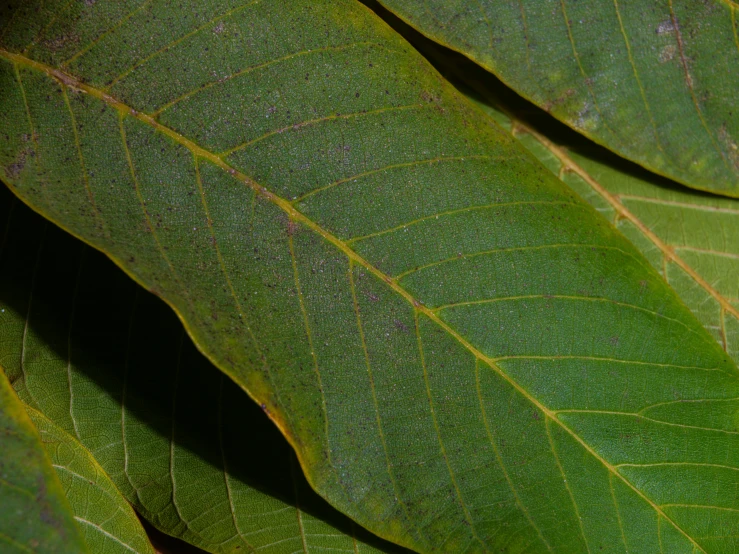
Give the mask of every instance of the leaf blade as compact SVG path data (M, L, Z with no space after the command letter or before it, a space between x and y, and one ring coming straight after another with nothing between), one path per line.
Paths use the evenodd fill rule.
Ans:
M41 413L27 406L27 412L41 434L43 443L52 460L53 466L64 486L67 498L73 507L75 520L80 525L86 542L95 552L108 553L140 552L153 554L154 550L148 540L145 532L131 507L84 447L71 436L55 425Z
M2 497L3 515L0 527L0 541L8 552L86 552L87 548L73 519L61 486L41 445L38 434L26 415L20 402L13 391L4 373L0 371L0 423L3 429L2 477L0 481L0 493Z
M118 510L108 519L111 497L125 498L159 529L212 552L265 551L275 553L329 549L350 553L397 552L401 550L370 535L323 503L308 487L287 444L242 391L211 366L187 338L175 315L157 299L138 288L105 258L52 226L18 202L0 226L6 229L5 248L0 254L0 323L5 331L0 351L20 395L37 408L26 407L41 429L56 464L72 469L75 481L64 467L58 469L76 501L77 516L103 526L96 539L113 540L105 533L119 531L119 539L128 544ZM0 190L0 205L13 205L11 192ZM99 486L84 488L87 481L101 481ZM127 503L120 509L134 517ZM99 509L91 518L84 510Z

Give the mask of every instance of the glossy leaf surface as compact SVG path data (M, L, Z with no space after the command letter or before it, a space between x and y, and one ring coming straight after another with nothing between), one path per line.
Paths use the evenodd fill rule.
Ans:
M21 403L11 387L4 373L0 369L0 516L0 551L9 553L39 553L54 552L76 554L87 550L61 486L41 443L38 433L29 419Z
M198 2L199 11L158 1L123 3L98 0L93 5L59 2L55 11L20 9L4 34L0 78L7 93L0 117L0 163L13 190L36 209L105 252L179 311L196 343L267 410L294 446L310 481L330 502L376 533L421 551L587 552L608 548L614 551L719 552L733 548L736 501L729 488L739 463L735 424L739 381L734 364L632 245L442 79L420 56L365 8L351 1L271 3Z
M739 7L732 0L712 0L697 2L690 0L570 0L503 2L492 0L380 0L384 4L429 37L468 56L501 78L506 84L581 133L644 167L693 187L739 197Z
M301 551L362 553L402 551L371 536L326 505L306 484L285 440L250 399L197 352L171 309L136 285L103 256L48 223L19 202L4 187L0 191L0 203L13 209L0 220L0 228L6 230L4 248L0 254L0 356L25 402L49 450L93 552L114 552L113 547L128 546L137 553L149 551L140 543L143 530L116 487L147 518L160 529L212 552L259 552L279 554ZM59 424L53 425L42 412Z
M41 413L27 406L28 414L38 430L70 504L79 528L90 551L96 554L121 554L133 552L137 554L155 554L134 511L102 469L83 446L70 435L55 425Z

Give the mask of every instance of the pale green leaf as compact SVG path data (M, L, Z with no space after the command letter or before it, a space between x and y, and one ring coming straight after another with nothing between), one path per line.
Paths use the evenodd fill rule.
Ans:
M177 310L199 347L262 405L292 443L312 485L334 505L379 535L424 552L547 551L726 552L736 548L737 499L732 491L739 460L736 419L739 379L733 363L637 250L593 210L463 98L402 40L365 8L350 0L234 3L99 0L94 3L25 3L7 27L0 56L0 79L6 94L0 114L0 162L14 191L37 210L103 251ZM686 400L700 407L689 415L683 408Z
M132 552L138 554L154 554L154 550L148 540L146 534L133 510L112 482L86 449L77 440L55 425L41 413L27 406L27 412L38 430L70 504L76 521L91 552L98 554L123 554Z
M430 38L465 54L501 78L509 86L579 132L642 166L698 189L739 197L739 20L739 6L733 0L563 0L503 2L496 0L379 0Z
M40 553L63 553L76 554L88 551L73 518L71 510L52 466L41 444L38 433L32 424L2 370L0 368L0 552L11 554Z

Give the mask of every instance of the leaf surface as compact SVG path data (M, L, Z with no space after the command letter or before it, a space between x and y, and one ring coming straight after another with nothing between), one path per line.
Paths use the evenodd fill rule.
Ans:
M626 236L638 248L733 359L739 361L739 283L732 277L739 272L739 201L686 189L626 162L553 121L550 116L505 89L502 83L459 55L437 47L427 39L411 31L414 45L431 58L436 66L487 113L514 136L549 169L595 208ZM392 23L408 34L408 29L397 19Z
M25 408L38 431L64 489L66 497L72 507L74 518L82 532L85 541L91 552L103 554L122 554L126 553L147 554L155 554L153 549L142 526L133 510L112 482L86 449L75 439L53 423L41 413L29 407Z
M380 0L386 6L429 37L464 54L501 78L506 84L577 131L650 170L690 186L736 197L739 193L739 70L739 6L731 0L696 2L689 0L578 0L500 2L493 0Z
M141 542L142 529L120 492L158 528L211 552L258 552L272 553L343 551L348 553L399 552L403 550L378 540L330 508L307 485L284 439L246 394L223 376L194 348L174 314L162 302L139 288L107 259L43 220L2 188L0 203L13 206L9 216L0 218L0 228L7 229L4 248L0 255L0 327L4 330L0 353L18 391L41 432L94 552L105 552L108 546L148 552Z
M0 551L10 553L41 553L54 552L75 554L88 551L73 518L72 513L61 486L40 441L38 433L31 422L2 370L0 370Z
M730 490L739 462L735 424L739 382L734 364L632 245L442 79L416 52L365 8L353 2L197 3L202 9L156 1L122 3L99 0L91 5L57 3L55 11L18 9L4 36L0 75L6 95L0 117L0 161L13 191L36 209L104 252L177 310L198 346L264 407L295 448L311 484L334 505L377 534L420 551L477 552L613 551L718 552L733 549L737 502ZM684 400L700 408L686 415ZM48 37L79 37L58 43Z

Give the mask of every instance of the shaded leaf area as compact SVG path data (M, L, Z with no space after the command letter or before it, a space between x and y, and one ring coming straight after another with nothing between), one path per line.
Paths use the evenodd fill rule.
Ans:
M164 533L150 524L147 520L141 518L141 522L148 535L150 542L154 547L157 554L201 554L205 551L180 539Z
M35 429L1 369L0 371L0 550L9 554L54 552L75 554L88 551L73 518L71 509Z
M271 3L189 2L28 2L16 9L1 41L0 82L6 93L0 115L0 163L13 190L36 209L106 253L177 310L200 348L260 403L294 445L311 484L333 504L375 533L424 552L577 552L600 551L725 552L735 548L737 501L730 486L739 467L735 407L739 386L735 365L637 250L590 207L441 78L409 45L365 8L350 0ZM53 47L42 37L80 37Z
M739 201L697 191L687 190L673 182L655 175L616 156L558 123L552 117L506 88L500 81L466 58L432 42L377 4L367 2L436 65L442 73L515 137L551 171L592 205L627 237L638 248L733 359L739 361L739 281L735 277L739 272Z
M41 413L30 407L26 407L28 414L41 435L41 439L49 455L73 511L74 517L91 552L103 554L120 554L133 552L137 554L154 554L154 550L149 542L146 534L133 510L109 478L85 448L77 440L55 425Z
M739 6L730 0L696 2L689 0L573 0L501 2L492 0L380 0L385 5L432 39L463 53L500 77L506 84L571 127L599 143L653 171L699 189L739 197L739 71Z
M329 507L306 483L285 440L248 396L218 371L197 351L174 314L158 299L142 290L103 256L48 223L18 201L3 187L0 191L0 204L13 207L0 223L7 233L0 257L0 360L39 428L93 552L112 552L108 547L128 545L135 552L148 552L133 534L130 507L116 504L117 487L141 514L161 530L212 552L402 552L400 548L380 541Z

